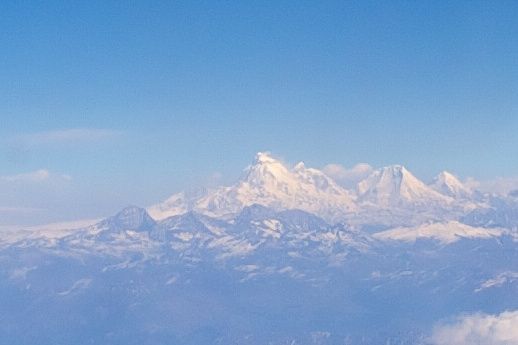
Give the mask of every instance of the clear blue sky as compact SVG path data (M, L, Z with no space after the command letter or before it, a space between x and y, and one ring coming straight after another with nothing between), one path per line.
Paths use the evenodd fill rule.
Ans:
M425 180L443 169L482 179L518 175L518 2L514 1L249 1L168 1L158 2L90 1L1 1L0 10L0 174L5 182L0 184L0 216L9 224L21 216L9 208L35 208L23 215L28 222L105 215L128 203L146 205L189 186L210 183L212 173L222 173L224 183L236 178L258 150L269 150L291 162L302 160L316 168L332 162L349 166L362 161L378 166L401 162ZM42 168L53 174L52 184L21 183L38 175L13 180L13 176L34 172Z

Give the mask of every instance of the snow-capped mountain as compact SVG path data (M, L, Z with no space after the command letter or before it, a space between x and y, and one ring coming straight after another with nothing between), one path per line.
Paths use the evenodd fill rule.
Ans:
M103 228L109 228L113 231L133 230L141 232L144 231L148 231L154 227L156 223L154 219L150 217L148 213L144 209L134 206L130 206L125 208L115 215L99 223L98 227Z
M465 238L496 238L507 232L505 230L497 228L490 228L474 227L455 221L449 221L451 222L425 224L414 227L400 227L380 232L374 234L374 238L382 240L391 240L407 242L414 242L420 239L432 239L444 244L450 244Z
M0 327L0 344L33 344L35 339L44 344L65 343L149 344L170 342L183 345L232 343L239 344L322 344L327 339L329 344L423 344L432 324L474 306L483 311L518 308L515 296L518 284L516 268L518 235L515 230L473 227L455 221L411 227L397 227L371 235L343 224L330 224L313 214L299 210L278 210L256 204L245 207L231 219L215 218L192 211L160 220L153 220L144 209L130 207L92 226L58 233L11 237L0 248L0 306L3 312ZM76 331L63 334L63 325ZM61 322L48 323L49 318Z
M518 228L518 199L511 197L504 198L496 196L490 196L483 205L472 210L467 214L461 218L461 222L476 226L493 227Z
M408 207L424 206L428 207L435 206L447 207L453 203L453 199L434 190L417 178L409 171L404 167L400 165L393 165L376 170L364 180L358 184L358 193L360 202L377 206L386 209Z
M158 204L148 207L147 212L155 219L164 219L175 215L179 215L195 209L198 201L202 198L208 195L211 191L204 188L200 188L190 191L185 191L174 194L164 201Z
M188 202L184 194L178 194L174 195L163 203L150 207L149 212L155 219L161 219L190 210L216 217L230 217L241 211L244 207L256 204L279 210L286 209L299 209L317 214L329 220L343 219L344 215L356 211L353 193L339 186L336 182L319 170L305 167L304 163L299 163L292 168L287 166L267 153L261 152L256 155L254 162L245 170L241 179L234 185L213 190Z
M158 220L192 211L209 216L224 219L230 219L246 207L255 204L278 210L297 209L315 214L331 223L342 221L361 226L369 224L377 224L386 226L415 225L427 221L443 221L458 220L470 212L484 205L483 195L472 190L463 184L453 175L447 172L440 173L431 185L426 184L401 165L388 166L376 170L358 184L355 190L349 190L337 184L334 180L318 169L306 167L302 161L292 167L288 166L268 153L259 152L252 164L244 170L242 177L234 185L208 190L204 189L194 193L176 193L163 202L147 208L150 215Z
M26 231L0 232L0 344L158 344L171 343L184 345L205 344L427 344L427 337L433 324L471 310L490 312L518 309L516 294L518 287L518 202L512 197L487 196L483 203L473 196L450 174L442 172L432 185L426 185L402 166L391 166L375 171L358 185L357 191L346 190L322 172L300 163L290 167L266 153L259 153L237 182L231 186L174 195L163 203L144 209L132 205L108 218L73 229L43 227Z
M444 195L449 196L456 199L468 199L473 196L473 192L470 188L465 185L454 175L446 171L443 171L435 177L430 187L440 193Z

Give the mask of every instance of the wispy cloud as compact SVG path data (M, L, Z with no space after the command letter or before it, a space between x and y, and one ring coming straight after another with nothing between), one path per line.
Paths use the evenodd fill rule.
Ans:
M17 135L11 138L11 142L19 145L30 146L71 143L86 142L98 142L103 140L112 139L120 136L123 132L111 129L89 128L72 128L70 129L64 129L22 134Z
M68 181L72 179L71 176L64 174L52 174L49 170L45 169L40 169L35 171L30 172L11 175L6 175L0 176L0 182L12 182L10 183L20 182L25 183L23 182L35 183L44 182L50 180L51 178L55 178Z
M495 193L503 195L506 195L511 192L518 190L518 177L499 177L494 179L485 181L478 181L472 178L468 178L467 183L470 187L474 188L484 192Z
M359 182L370 174L374 169L368 164L364 163L359 163L351 168L347 168L339 164L329 164L324 167L323 171L337 182L343 186L350 188L355 186Z
M12 213L16 213L14 214L23 213L31 213L40 211L43 210L39 208L23 207L8 207L0 206L0 213L5 213L3 214Z
M0 225L29 224L35 220L43 222L47 221L46 215L56 202L59 198L68 193L74 188L74 184L70 175L52 172L46 169L39 169L33 171L7 175L7 174L0 175Z
M430 340L432 345L462 345L469 344L492 345L518 345L518 311L507 311L497 315L478 313L459 317L450 323L437 325Z
M45 169L41 169L31 172L12 175L8 175L0 176L0 181L9 182L41 182L50 179L50 172Z

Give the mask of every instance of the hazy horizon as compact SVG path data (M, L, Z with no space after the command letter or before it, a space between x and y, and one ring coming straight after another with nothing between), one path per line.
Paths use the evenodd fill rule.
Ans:
M376 167L402 163L426 182L442 170L452 171L462 179L472 177L483 182L503 178L514 184L518 176L518 146L518 102L516 96L518 81L518 25L514 16L518 6L512 2L489 3L481 2L429 3L314 2L257 4L184 2L123 5L93 1L87 4L50 2L43 4L5 2L0 5L3 54L0 79L0 215L14 224L20 216L28 223L95 217L111 213L128 203L146 206L181 190L207 185L233 183L257 151L269 150L289 162L305 161L309 166L321 168L330 163L350 168L361 162Z
M0 345L225 345L518 345L518 1L356 1L352 0L292 1L5 1L0 1L0 281Z

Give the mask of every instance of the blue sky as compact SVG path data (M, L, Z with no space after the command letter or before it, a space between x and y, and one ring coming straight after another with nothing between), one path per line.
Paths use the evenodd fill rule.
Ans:
M253 158L256 151L269 150L290 162L303 161L318 168L333 162L349 167L360 161L377 167L398 162L427 180L443 169L451 170L464 178L470 176L484 180L518 175L518 59L518 3L513 1L419 2L319 1L215 2L211 1L145 2L34 2L4 1L0 3L0 183L0 224L30 223L106 215L127 204L148 205L176 191L198 185L214 183L214 176L222 175L221 183L230 183Z

